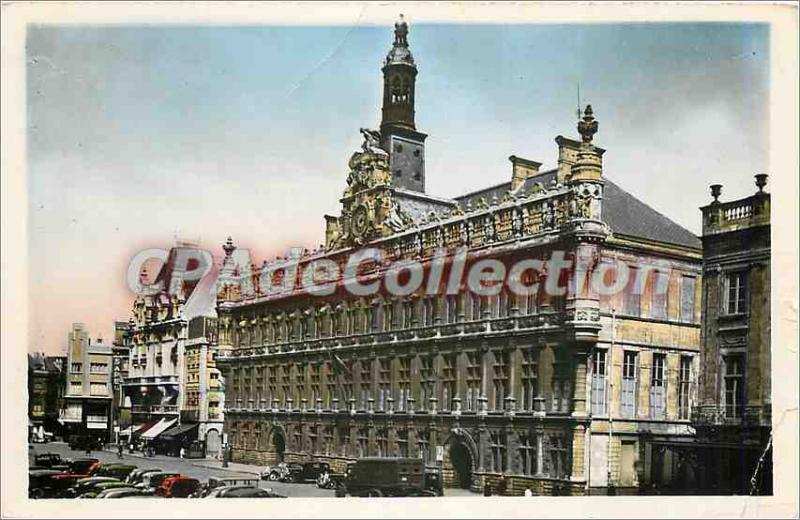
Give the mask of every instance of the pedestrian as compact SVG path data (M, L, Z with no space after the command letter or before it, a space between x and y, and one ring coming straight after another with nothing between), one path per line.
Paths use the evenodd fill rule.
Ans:
M524 496L527 497L529 497L533 496L532 490L530 488L526 488L524 492Z
M118 443L117 448L117 454L118 458L122 459L124 458L123 451L123 447L122 443Z
M185 448L183 447L180 448L179 456L182 460L184 458L185 454Z

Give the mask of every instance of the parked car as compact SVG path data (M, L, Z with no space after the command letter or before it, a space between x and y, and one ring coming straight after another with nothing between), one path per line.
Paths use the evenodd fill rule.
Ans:
M159 472L157 473L149 473L145 475L142 481L134 486L135 487L146 491L150 493L154 493L157 487L167 478L181 475L179 473L169 472Z
M107 476L114 477L120 480L125 480L131 472L138 468L136 467L138 466L126 464L104 464L92 474L95 476Z
M37 470L29 470L29 481L28 490L29 498L46 498L49 494L52 487L52 477L53 477L62 473L58 470L46 469L41 469Z
M305 462L307 463L295 464L289 464L289 476L287 480L290 482L301 483L309 481L314 481L323 473L330 472L330 467L328 463L322 462Z
M137 469L131 472L128 476L125 481L130 484L134 485L142 482L146 474L153 473L160 473L164 471L159 468L149 468L147 469Z
M97 495L104 491L116 489L121 489L131 487L129 485L121 481L113 481L111 482L103 482L97 483L91 486L89 490L78 497L79 498L97 498Z
M425 464L422 459L406 458L385 458L371 457L357 460L353 465L350 472L337 490L337 496L356 496L379 497L387 496L400 497L411 497L436 496L436 493L426 488L425 475Z
M183 476L165 478L160 485L155 491L154 495L169 498L186 498L194 494L200 486L200 481L196 479Z
M118 479L110 477L95 477L93 476L77 480L75 484L65 493L65 496L70 497L76 497L88 491L94 485L98 483L109 482L118 482Z
M69 468L69 473L76 474L84 474L89 475L91 467L100 461L95 458L72 458L74 459L69 459L65 462ZM97 467L99 468L99 464Z
M74 435L69 438L69 449L83 451L84 450L100 450L103 448L103 444L101 440L93 435Z
M64 462L59 454L55 453L39 453L34 456L34 465L39 466L50 468L53 466L59 466L64 464Z
M69 497L71 488L75 486L78 481L89 476L85 474L79 474L61 473L52 477L51 478L51 492L50 496L54 498L62 498Z
M317 486L324 489L336 489L340 487L347 476L351 471L353 462L348 462L344 473L323 472L317 479Z
M287 498L283 495L279 494L268 488L261 488L253 486L221 486L214 489L205 497L208 498Z
M273 466L268 466L260 473L260 477L262 480L281 481L287 480L290 474L290 464L294 466L300 466L296 463L289 463L281 462Z
M143 496L143 491L132 487L118 487L104 490L98 493L95 497L96 499L100 499L123 498L137 496Z

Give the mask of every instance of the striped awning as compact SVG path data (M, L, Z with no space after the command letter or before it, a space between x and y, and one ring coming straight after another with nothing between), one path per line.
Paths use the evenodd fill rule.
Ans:
M147 439L153 439L169 428L175 423L177 422L177 419L161 419L158 423L149 429L141 435L142 438Z

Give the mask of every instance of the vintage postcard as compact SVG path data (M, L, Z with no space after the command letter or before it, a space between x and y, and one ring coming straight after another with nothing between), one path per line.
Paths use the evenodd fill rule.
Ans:
M596 3L133 3L3 3L3 515L11 517L579 517L797 517L797 326L797 6L792 4Z

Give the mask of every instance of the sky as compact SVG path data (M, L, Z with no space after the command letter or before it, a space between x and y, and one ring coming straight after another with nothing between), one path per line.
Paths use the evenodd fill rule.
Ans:
M337 214L347 175L347 160L361 143L359 128L379 126L382 83L380 68L393 39L391 26L336 26L173 27L161 26L29 26L26 49L28 219L30 279L30 351L63 352L71 322L84 322L93 337L113 338L113 319L128 319L134 298L124 279L132 255L148 247L170 248L177 238L198 241L217 256L227 236L251 250L257 265L296 246L313 248L324 241L324 214ZM510 154L542 162L542 171L556 165L556 135L576 136L578 85L582 104L591 103L600 127L594 143L606 149L603 174L694 233L700 233L700 207L710 201L708 185L723 183L723 201L754 193L753 174L769 172L769 28L755 24L467 25L413 24L408 39L419 69L416 90L416 125L426 134L426 192L447 198L511 179Z

